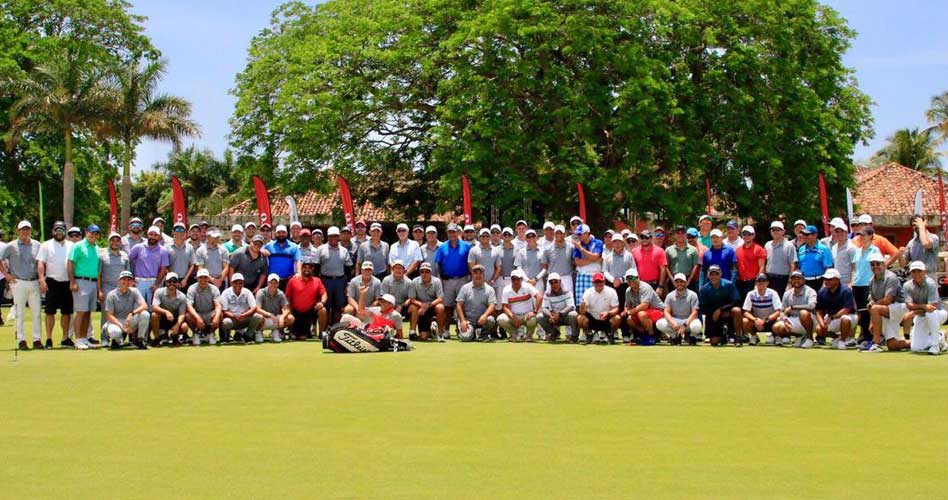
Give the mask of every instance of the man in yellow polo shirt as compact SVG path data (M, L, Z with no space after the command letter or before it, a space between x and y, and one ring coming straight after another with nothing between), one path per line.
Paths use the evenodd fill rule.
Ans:
M90 321L91 312L95 310L98 296L99 254L96 243L101 232L97 225L89 225L86 230L85 238L73 245L68 258L67 269L74 303L75 319L76 347L80 349L91 347L87 337Z

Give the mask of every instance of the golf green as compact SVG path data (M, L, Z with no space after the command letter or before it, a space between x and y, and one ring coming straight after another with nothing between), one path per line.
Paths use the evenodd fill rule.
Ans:
M248 346L239 345L84 352L61 349L15 353L7 346L0 368L2 384L0 497L7 498L532 498L944 498L948 490L946 420L948 416L948 358L900 353L867 354L829 349L593 346L529 344L417 344L413 353L342 355L324 353L316 341ZM12 327L0 327L0 337L12 347Z

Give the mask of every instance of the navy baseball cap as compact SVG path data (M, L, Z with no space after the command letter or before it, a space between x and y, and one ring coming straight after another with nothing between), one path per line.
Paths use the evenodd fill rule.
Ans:
M576 228L575 233L578 236L590 232L590 227L584 224L581 224Z
M86 231L88 233L100 233L100 229L98 225L93 224L89 224L91 225L87 226Z
M802 231L803 234L808 234L806 235L813 234L817 234L818 232L816 226L812 225L807 225Z
M733 229L739 228L739 224L734 220L730 220L726 223L726 227L729 228L735 228Z

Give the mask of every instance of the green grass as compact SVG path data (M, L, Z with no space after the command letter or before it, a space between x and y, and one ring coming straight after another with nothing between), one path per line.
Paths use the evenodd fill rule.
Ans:
M819 349L595 346L520 344L423 344L409 354L325 355L317 342L83 353L66 349L15 354L6 346L0 368L4 396L0 411L0 498L21 498L421 498L944 498L948 485L944 462L948 449L944 429L948 411L948 358L898 353L874 355ZM0 339L12 346L12 327L0 327Z

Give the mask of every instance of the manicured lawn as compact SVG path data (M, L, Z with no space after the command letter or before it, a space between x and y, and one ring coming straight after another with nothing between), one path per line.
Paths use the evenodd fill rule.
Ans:
M946 419L948 415L948 358L898 353L874 355L823 349L596 346L520 344L421 344L411 353L352 355L324 354L317 342L113 352L31 351L14 358L11 326L0 327L2 385L0 495L4 498L475 498L944 498L948 489Z

